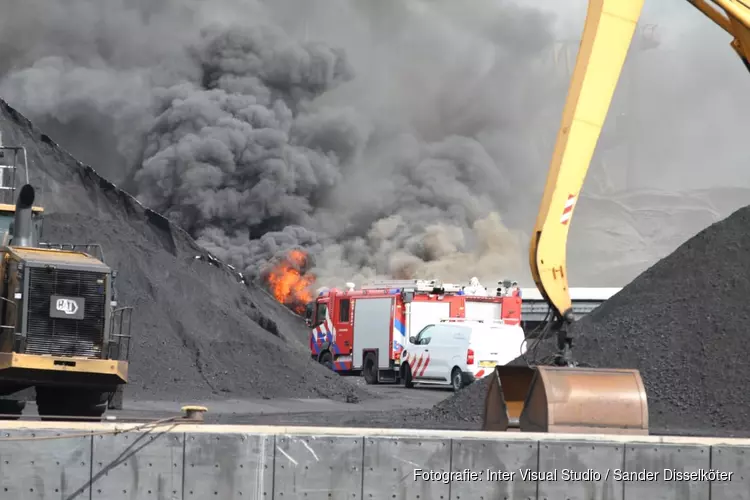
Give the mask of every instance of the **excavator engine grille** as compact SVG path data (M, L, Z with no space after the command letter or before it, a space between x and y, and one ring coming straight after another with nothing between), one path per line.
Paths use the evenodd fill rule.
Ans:
M39 355L77 356L100 359L104 340L106 295L106 272L37 268L28 268L29 277L27 333L25 353ZM72 297L79 297L85 299L83 319L55 318L50 316L50 302L53 295Z

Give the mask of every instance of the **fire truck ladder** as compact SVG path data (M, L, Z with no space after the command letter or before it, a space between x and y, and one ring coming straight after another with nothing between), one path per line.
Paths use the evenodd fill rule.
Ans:
M16 201L15 199L16 183L16 172L19 164L22 163L25 176L25 184L29 184L28 174L26 149L23 147L17 147L3 146L2 137L0 134L0 203L14 205Z
M456 284L444 283L439 279L425 280L414 279L416 280L376 280L366 285L362 286L362 290L391 289L400 289L405 291L420 292L430 292L451 293L460 292L464 287Z

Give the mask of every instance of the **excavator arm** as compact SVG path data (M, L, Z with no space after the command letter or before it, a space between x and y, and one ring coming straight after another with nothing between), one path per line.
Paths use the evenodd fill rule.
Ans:
M730 44L750 72L750 0L686 0L712 21L734 38Z
M574 365L571 353L572 340L567 327L573 320L571 298L569 293L566 260L566 248L571 220L577 202L639 19L644 0L590 0L586 22L544 192L530 245L530 265L533 278L539 290L550 306L554 315L549 326L557 331L559 355L557 364ZM733 37L732 46L750 71L750 0L687 0Z
M589 0L588 14L543 196L530 245L530 265L535 283L555 314L545 331L556 330L560 354L554 366L497 366L490 382L485 402L483 430L500 431L513 427L532 432L573 432L635 434L648 434L648 406L645 388L638 369L579 368L571 355L572 339L567 327L574 321L566 265L566 248L571 220L642 10L644 0ZM687 0L734 38L731 45L750 71L750 0Z

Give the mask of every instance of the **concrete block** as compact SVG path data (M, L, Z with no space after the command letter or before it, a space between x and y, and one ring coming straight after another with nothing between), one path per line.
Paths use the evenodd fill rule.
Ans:
M583 441L541 441L539 445L539 467L538 498L552 499L563 498L567 500L623 500L623 483L614 479L613 471L624 469L624 447L623 443Z
M449 500L450 484L442 476L450 474L451 444L449 439L394 438L382 437L366 437L364 447L364 467L363 500Z
M88 500L91 460L91 436L82 436L80 431L10 430L0 433L0 498L19 500L46 500L52 498L63 498L67 500ZM67 435L75 435L75 437L63 437Z
M715 500L750 498L750 447L744 446L713 446L711 450L711 468L725 477L716 476L712 478L710 499Z
M184 500L201 500L209 498L255 500L271 500L273 496L274 435L226 434L212 434L194 433L186 436L185 453Z
M182 500L183 459L184 455L184 434L177 432L168 433L161 430L154 430L149 432L129 432L113 435L99 435L93 437L92 500Z
M537 496L537 484L535 479L528 476L537 472L538 444L536 440L506 442L493 440L476 440L472 439L458 440L454 439L452 443L452 465L451 500L465 500L502 498L524 500L535 500Z
M624 500L677 500L709 498L709 482L700 480L680 480L680 474L710 470L710 446L692 445L636 443L627 443L625 451L625 471L628 475L616 475L615 479L624 483ZM644 477L631 476L638 473Z
M362 472L363 438L352 436L276 435L274 467L274 499L286 500L293 499L359 500L362 489Z

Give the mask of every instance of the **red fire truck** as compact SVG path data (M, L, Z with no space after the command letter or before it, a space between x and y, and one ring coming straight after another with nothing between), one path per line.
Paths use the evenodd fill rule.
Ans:
M310 340L310 352L313 359L341 374L363 373L368 384L383 382L399 382L400 357L408 338L416 335L426 326L450 318L461 318L479 320L502 320L507 324L520 324L522 304L517 282L502 281L496 291L489 293L481 286L476 278L472 278L471 285L467 286L445 283L438 280L381 280L357 289L349 282L346 290L332 289L321 291L315 301L307 305L306 320L311 329Z

